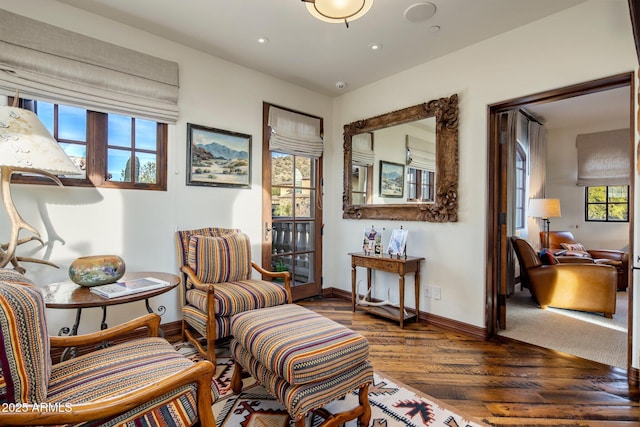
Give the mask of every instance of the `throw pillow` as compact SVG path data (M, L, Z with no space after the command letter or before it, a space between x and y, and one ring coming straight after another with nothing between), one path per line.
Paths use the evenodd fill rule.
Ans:
M249 237L242 232L217 237L199 236L191 236L189 241L188 264L194 271L199 280L205 283L219 283L246 280L251 277L251 249Z
M566 243L561 243L562 247L567 250L567 255L580 256L585 256L585 257L589 256L589 254L584 246L580 243L572 243L574 244Z
M554 265L559 263L558 259L550 252L548 250L544 249L540 252L539 256L543 265Z

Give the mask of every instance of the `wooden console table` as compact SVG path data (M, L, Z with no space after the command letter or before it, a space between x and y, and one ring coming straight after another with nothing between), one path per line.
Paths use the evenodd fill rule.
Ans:
M377 270L399 274L399 292L400 296L399 307L389 306L358 305L359 308L365 311L394 320L398 320L401 328L403 328L405 322L415 317L417 323L419 319L420 277L420 268L421 262L426 258L409 256L397 258L386 256L372 256L361 253L348 253L351 257L352 267L352 309L355 313L358 297L359 297L356 285L356 267L363 267L367 269L367 292L364 298L367 301L371 301L371 274L372 270ZM404 306L405 298L405 273L414 273L415 277L415 315L405 314Z

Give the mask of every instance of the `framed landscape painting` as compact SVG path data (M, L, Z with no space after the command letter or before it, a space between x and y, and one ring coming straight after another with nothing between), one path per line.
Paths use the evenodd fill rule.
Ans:
M380 160L379 189L380 197L392 197L399 198L403 197L404 191L404 165L396 163L387 162Z
M250 188L251 184L251 151L252 135L244 134L187 123L187 185Z

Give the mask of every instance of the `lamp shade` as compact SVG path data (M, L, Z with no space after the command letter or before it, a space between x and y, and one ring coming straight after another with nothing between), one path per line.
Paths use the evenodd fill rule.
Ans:
M57 142L51 135L35 113L21 108L6 106L0 106L0 166L7 166L13 168L27 170L31 169L45 171L57 175L74 175L82 174Z
M355 20L363 16L369 11L373 4L373 0L304 0L309 13L313 16L322 21L332 23L343 23Z
M560 200L556 198L543 198L539 199L530 199L529 204L529 209L528 216L541 218L560 217L561 215Z

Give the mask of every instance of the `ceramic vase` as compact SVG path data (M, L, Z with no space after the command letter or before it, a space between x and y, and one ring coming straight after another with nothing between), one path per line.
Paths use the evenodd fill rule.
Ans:
M69 276L72 281L79 285L88 287L107 284L115 282L121 278L125 272L125 262L121 257L114 255L97 255L93 256L87 256L78 258L71 263L69 267Z

